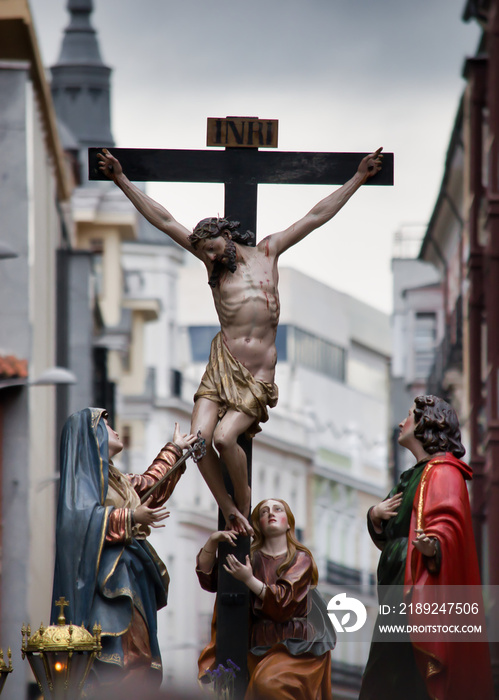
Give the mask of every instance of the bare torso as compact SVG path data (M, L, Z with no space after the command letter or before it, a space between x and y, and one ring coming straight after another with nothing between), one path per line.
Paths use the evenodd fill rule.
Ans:
M277 258L269 254L268 245L255 247L237 246L237 270L233 273L227 271L223 273L217 285L213 290L213 298L221 326L223 338L231 354L257 379L267 382L273 382L277 357L275 342L280 310L278 291L278 277Z

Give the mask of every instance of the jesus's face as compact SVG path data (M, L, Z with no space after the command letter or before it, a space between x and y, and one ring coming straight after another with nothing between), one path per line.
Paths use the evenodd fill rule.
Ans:
M215 238L211 238L202 240L197 244L197 248L208 258L216 270L216 265L221 265L226 268L233 274L237 268L237 253L236 246L228 233ZM216 275L218 279L219 274Z
M205 239L199 242L197 246L198 250L205 254L212 263L219 262L226 265L228 261L231 247L231 240L223 236L218 236L214 238Z

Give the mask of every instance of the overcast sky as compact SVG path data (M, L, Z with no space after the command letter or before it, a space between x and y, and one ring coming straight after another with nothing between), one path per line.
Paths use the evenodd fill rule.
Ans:
M460 21L465 0L253 0L246 3L239 0L94 0L93 18L104 62L112 68L112 126L117 147L205 148L207 116L248 115L279 119L279 146L281 150L370 152L380 146L395 154L395 187L363 188L333 220L283 256L280 265L292 266L385 311L391 310L391 260L394 233L404 227L417 232L429 219L439 188L447 146L464 82L461 76L465 58L475 52L480 37L477 25ZM258 238L289 226L332 189L314 186L259 186ZM189 229L201 218L223 212L223 185L164 185L150 184L147 192L162 202ZM66 0L30 0L45 66L56 63L67 19Z

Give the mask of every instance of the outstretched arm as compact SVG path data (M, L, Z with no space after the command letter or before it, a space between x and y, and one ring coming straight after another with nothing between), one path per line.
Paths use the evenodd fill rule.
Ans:
M174 241L193 254L197 256L196 252L189 243L188 238L191 232L179 223L167 210L129 181L123 172L121 164L105 147L97 156L100 170L119 187L137 209L150 223L170 237Z
M301 240L310 233L332 219L358 189L364 183L381 169L382 162L381 147L378 150L362 159L355 175L347 182L337 190L322 200L316 205L301 219L285 230L267 237L260 242L259 246L270 244L271 251L277 256Z

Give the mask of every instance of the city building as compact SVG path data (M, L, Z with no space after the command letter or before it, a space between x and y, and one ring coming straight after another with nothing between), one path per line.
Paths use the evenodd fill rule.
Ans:
M482 30L482 37L476 54L466 60L463 74L466 82L450 138L440 190L416 260L394 261L395 332L394 369L398 371L394 378L393 392L399 401L403 391L411 388L414 376L408 363L402 371L403 362L417 349L417 324L411 324L411 315L422 313L419 331L434 356L431 362L428 356L417 383L427 392L441 395L453 404L459 415L469 463L474 475L471 489L474 530L484 583L494 585L499 582L499 559L495 539L499 526L499 494L497 488L499 457L499 380L498 289L499 191L499 86L497 80L499 68L499 2L495 0L469 0L464 5L463 19L478 23ZM406 269L422 271L427 277L418 284L405 284ZM495 687L499 689L499 657L495 644L491 648ZM402 341L399 331L405 323L407 331ZM491 634L496 635L497 628L492 626Z
M1 520L0 627L1 647L12 649L15 671L3 692L4 698L24 698L31 670L20 658L21 624L48 619L53 573L53 542L55 522L55 506L57 407L56 383L72 380L71 374L59 368L56 340L58 319L57 288L58 251L67 247L72 228L68 207L72 185L67 162L61 146L48 84L46 80L27 0L9 0L0 4L0 178L1 229L0 234L0 458Z

